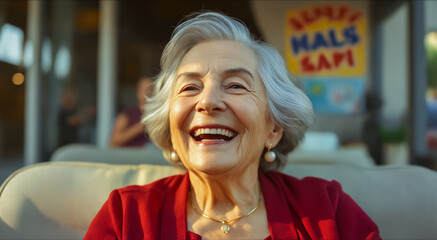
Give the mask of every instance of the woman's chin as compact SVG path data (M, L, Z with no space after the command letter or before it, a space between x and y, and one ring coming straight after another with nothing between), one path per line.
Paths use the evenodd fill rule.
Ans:
M233 160L228 157L222 156L223 157L202 156L204 157L198 156L199 157L192 158L190 159L188 169L191 170L209 175L217 175L230 172L234 169L235 169L236 164L237 166L236 161Z

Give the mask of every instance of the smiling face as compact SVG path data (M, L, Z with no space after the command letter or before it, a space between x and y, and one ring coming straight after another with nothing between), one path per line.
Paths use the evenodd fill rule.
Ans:
M251 49L237 42L231 41L210 41L195 45L183 58L177 70L177 77L170 105L170 128L173 147L188 170L197 171L213 175L231 171L241 172L249 168L257 171L260 157L264 148L271 143L275 146L282 136L282 131L278 131L268 115L267 99L264 85L257 72L257 57Z

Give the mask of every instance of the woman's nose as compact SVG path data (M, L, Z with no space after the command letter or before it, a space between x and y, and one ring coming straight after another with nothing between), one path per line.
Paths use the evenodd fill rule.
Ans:
M221 90L221 87L216 84L205 85L201 93L201 96L198 103L196 107L196 111L199 112L203 112L210 113L218 111L223 111L226 109L226 105L223 100L223 94Z

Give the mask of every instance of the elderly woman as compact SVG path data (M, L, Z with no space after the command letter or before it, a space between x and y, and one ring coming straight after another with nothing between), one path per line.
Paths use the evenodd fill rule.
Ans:
M144 186L130 186L113 191L108 199L91 224L85 239L380 239L377 226L371 220L347 194L343 193L338 182L306 177L301 180L277 172L285 163L287 154L297 146L313 115L310 101L290 80L284 63L278 52L267 44L254 40L242 23L221 14L209 12L196 15L178 26L164 50L161 61L162 71L157 79L154 95L147 104L147 115L144 120L152 140L164 151L164 155L173 162L187 168L186 174L166 178Z

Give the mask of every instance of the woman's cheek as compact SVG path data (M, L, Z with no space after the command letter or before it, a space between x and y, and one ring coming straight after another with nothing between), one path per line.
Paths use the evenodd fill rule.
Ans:
M171 124L171 125L179 127L183 127L183 123L186 117L189 113L188 105L188 101L184 99L178 99L174 100L170 109L170 121L174 121L169 123Z
M235 111L239 117L241 122L246 126L253 128L258 128L257 123L263 119L265 119L266 114L267 110L266 103L261 101L260 99L253 96L249 96L244 99L236 99L231 102L235 102Z

